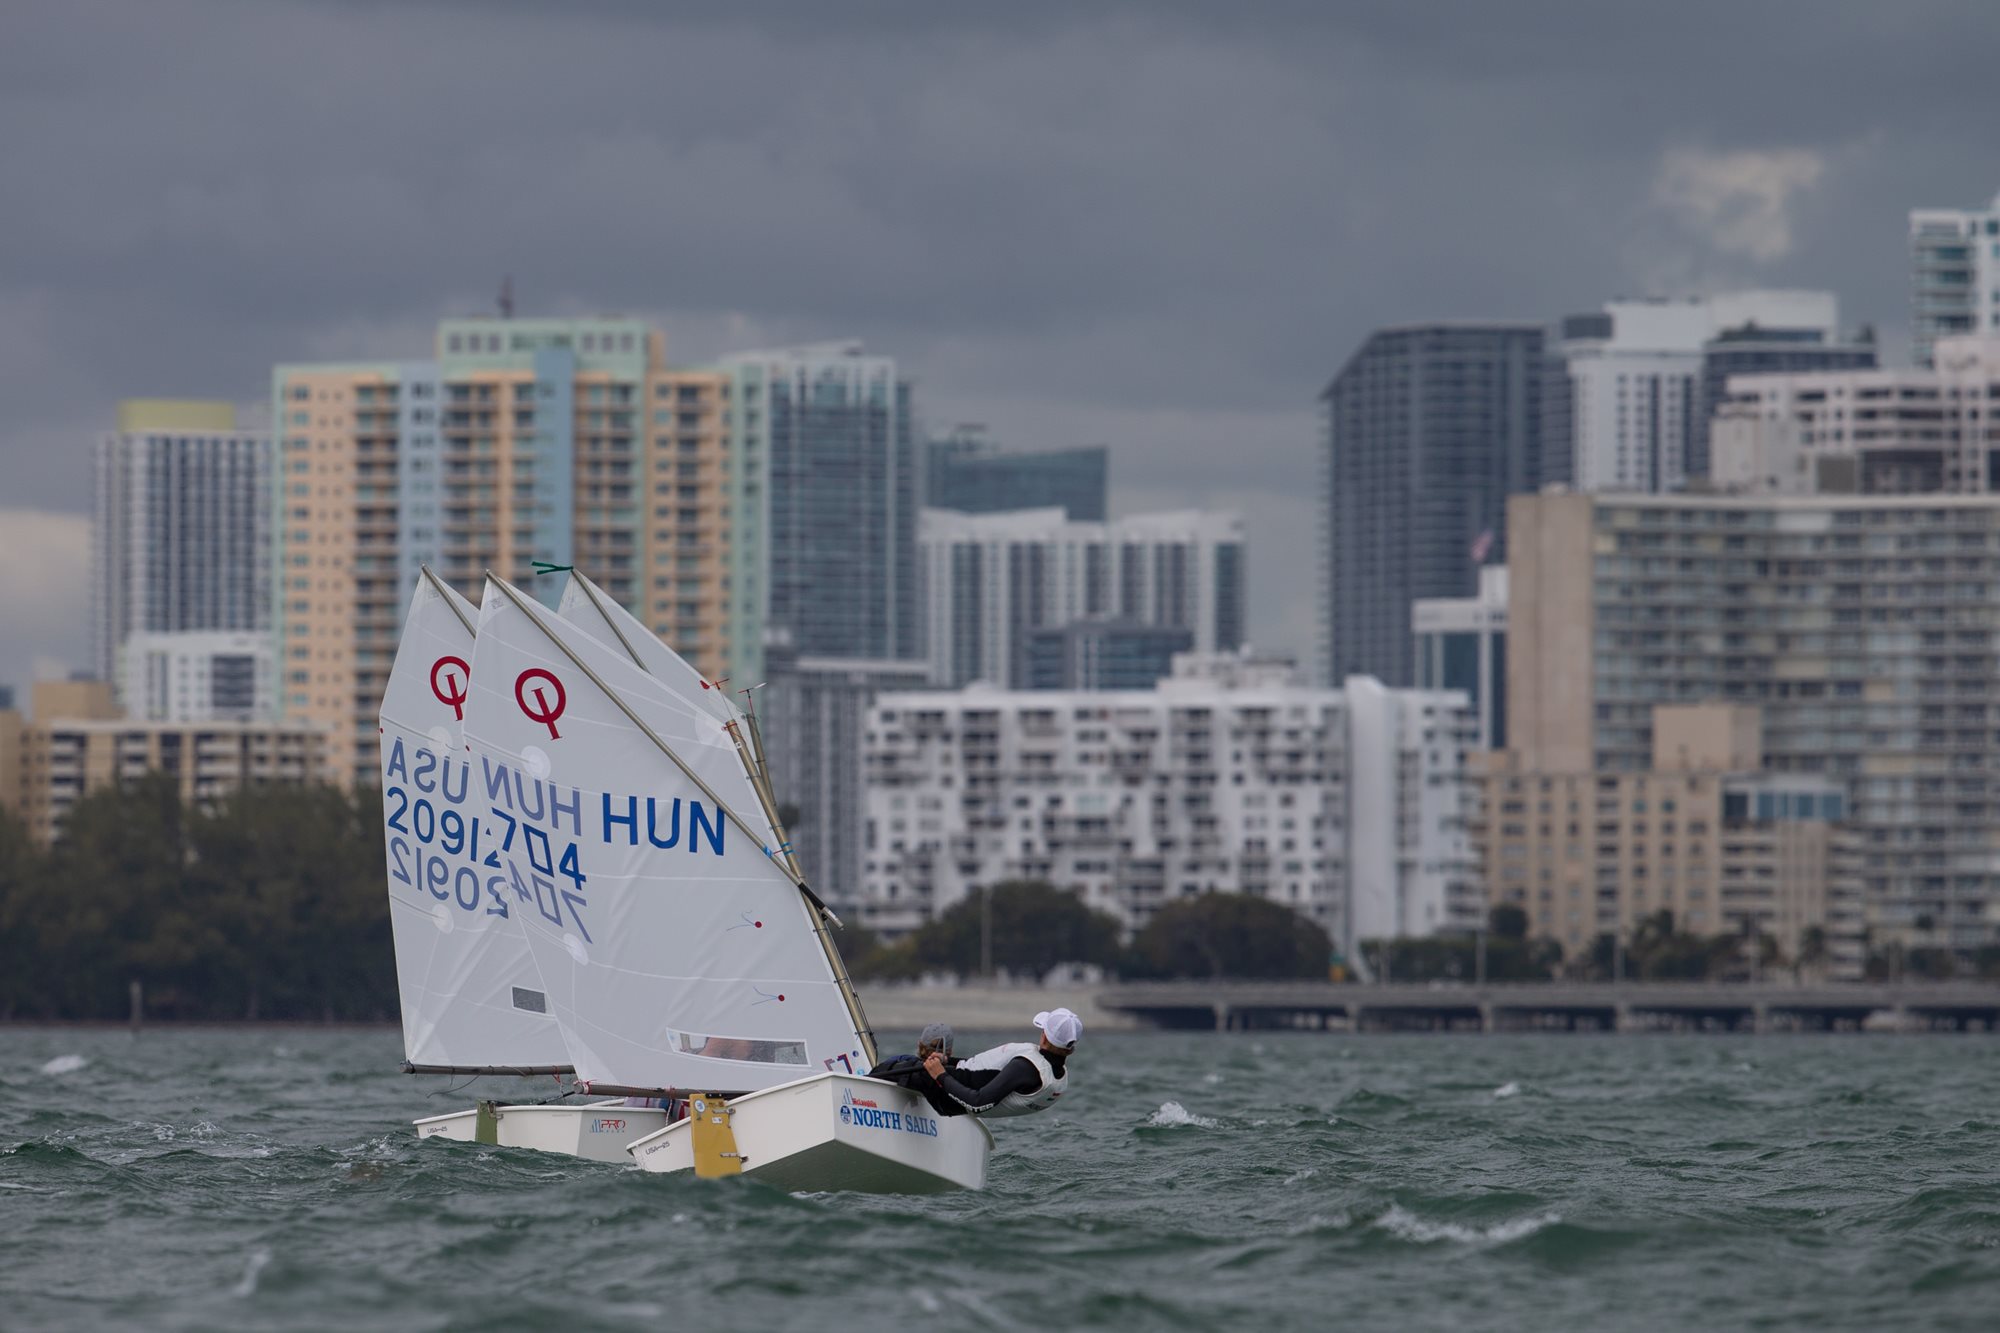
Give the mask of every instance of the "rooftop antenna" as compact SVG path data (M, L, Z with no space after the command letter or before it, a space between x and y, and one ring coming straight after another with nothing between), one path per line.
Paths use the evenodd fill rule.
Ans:
M500 314L503 319L511 319L514 314L514 301L511 275L506 275L503 279L498 298L498 306Z

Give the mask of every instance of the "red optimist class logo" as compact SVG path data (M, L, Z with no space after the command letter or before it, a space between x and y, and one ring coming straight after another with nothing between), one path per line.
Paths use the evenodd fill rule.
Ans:
M453 709L456 720L463 721L463 706L469 695L469 665L461 658L449 655L436 659L430 673L430 683L434 696L442 703Z
M532 668L522 672L517 678L514 691L517 702L524 715L534 722L547 726L552 740L561 738L555 724L566 709L566 693L561 682L553 673L541 668Z

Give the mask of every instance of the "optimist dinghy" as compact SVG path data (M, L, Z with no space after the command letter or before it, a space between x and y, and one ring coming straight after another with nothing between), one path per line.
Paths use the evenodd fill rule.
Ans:
M389 896L408 1073L568 1076L572 1069L567 1046L549 1008L538 968L515 916L517 904L498 857L491 816L482 817L461 735L479 611L426 568L420 572L380 712L382 780ZM420 1134L524 1147L546 1147L563 1138L569 1151L616 1161L628 1142L665 1124L665 1112L596 1118L611 1124L623 1117L630 1132L599 1127L592 1133L550 1134L554 1119L532 1106L496 1108L492 1104L418 1122Z
M412 1072L572 1074L576 1094L700 1102L705 1112L670 1125L658 1107L611 1102L481 1107L418 1121L419 1135L509 1144L614 1161L641 1141L659 1144L637 1158L645 1169L754 1174L804 1189L978 1189L992 1140L972 1118L936 1118L914 1094L861 1076L876 1060L874 1040L828 927L838 922L804 882L779 823L754 721L586 579L574 575L558 613L490 574L461 679L447 663L440 687L426 594L451 596L425 571L400 650L382 723L391 898L412 929L397 929L399 977L404 977L404 936L433 945L419 925L450 940L463 928L494 936L473 961L404 989L406 1047ZM560 1050L489 1042L476 1061L412 1039L412 997L451 1012L466 998L468 1028L515 1026L545 1042L552 1026ZM460 731L404 710L421 689L448 708Z
M601 1162L622 1164L629 1161L628 1148L636 1140L666 1127L670 1113L659 1107L631 1107L620 1098L581 1105L544 1103L513 1105L486 1103L472 1109L416 1120L419 1138L441 1137L464 1142L479 1142L566 1154Z
M897 1085L843 1073L821 1073L731 1099L700 1096L691 1099L689 1116L633 1142L627 1151L642 1169L652 1172L694 1171L700 1176L746 1174L788 1190L842 1190L920 1193L982 1188L992 1139L985 1125L973 1116L939 1117L922 1097Z

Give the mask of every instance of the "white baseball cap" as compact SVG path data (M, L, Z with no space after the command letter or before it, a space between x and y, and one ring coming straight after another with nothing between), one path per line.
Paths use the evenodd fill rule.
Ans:
M1076 1044L1082 1033L1081 1019L1067 1007L1037 1013L1033 1021L1035 1026L1042 1031L1052 1045L1063 1047L1070 1047Z

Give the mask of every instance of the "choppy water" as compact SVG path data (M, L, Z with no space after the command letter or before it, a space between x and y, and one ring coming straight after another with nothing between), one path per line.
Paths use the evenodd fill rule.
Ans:
M1002 1126L986 1193L923 1199L784 1194L748 1181L694 1182L520 1152L414 1140L409 1119L470 1102L393 1072L401 1052L395 1033L287 1029L119 1032L0 1029L0 1328L323 1328L335 1323L396 1329L795 1328L1248 1328L2000 1327L2000 1040L1986 1037L1713 1037L1146 1035L1088 1039L1060 1109Z

